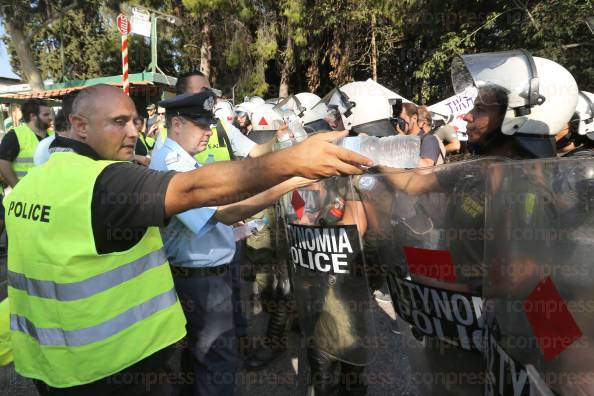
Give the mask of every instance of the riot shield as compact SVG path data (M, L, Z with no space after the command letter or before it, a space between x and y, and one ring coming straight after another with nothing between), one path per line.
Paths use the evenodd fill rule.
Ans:
M486 224L493 234L485 245L485 262L487 269L484 286L486 321L487 325L485 354L486 368L485 395L531 395L535 394L594 395L594 264L592 257L594 250L594 159L553 159L526 161L494 165L489 168L487 199ZM540 386L533 378L540 378Z
M306 339L307 347L322 351L338 360L355 365L366 365L372 360L368 350L375 346L375 334L370 306L371 298L362 252L360 238L356 220L345 223L344 212L348 207L352 192L350 178L333 178L318 182L308 187L299 189L288 194L281 200L287 235L289 255L287 260L301 329Z
M399 326L414 375L413 380L423 391L423 395L476 395L481 393L482 358L481 351L483 322L482 309L483 246L487 234L484 225L485 180L489 165L502 160L495 158L487 158L422 169L365 175L361 177L358 186L368 222L368 238L375 238L380 259L388 269L388 282Z
M248 138L258 144L264 144L269 142L276 134L276 130L255 130L257 131L252 131L248 136Z

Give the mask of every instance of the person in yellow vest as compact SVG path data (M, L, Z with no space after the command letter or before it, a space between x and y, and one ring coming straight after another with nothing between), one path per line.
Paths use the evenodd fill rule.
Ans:
M8 299L3 299L0 303L0 366L4 366L7 365L13 361L13 357L12 344L10 338L10 326L9 303Z
M0 172L8 185L13 187L27 174L28 170L34 166L33 157L39 141L40 141L48 136L48 131L52 118L51 108L47 106L44 102L38 99L31 99L22 105L23 122L17 127L7 133L0 144Z
M51 145L52 154L47 162L30 170L28 176L20 181L4 202L10 245L8 255L8 289L12 343L16 372L33 380L41 395L114 395L169 395L171 381L180 380L169 375L167 362L173 351L172 345L185 335L185 319L176 294L158 226L164 226L173 215L193 208L233 202L246 194L255 194L296 175L312 179L344 174L361 174L363 166L373 165L369 159L329 143L347 133L333 133L311 138L296 146L253 160L215 164L187 172L160 172L130 163L138 134L136 109L131 99L116 88L108 85L97 85L81 90L75 100L70 118L73 139L58 136Z
M165 109L159 105L157 108L157 120L151 127L147 132L147 136L154 140L152 152L155 153L163 146L168 136L167 129L165 123Z
M151 157L151 153L154 146L154 139L150 138L147 134L146 127L146 122L143 120L139 120L136 124L139 134L135 147L135 155L132 161L140 165L147 166L149 165Z

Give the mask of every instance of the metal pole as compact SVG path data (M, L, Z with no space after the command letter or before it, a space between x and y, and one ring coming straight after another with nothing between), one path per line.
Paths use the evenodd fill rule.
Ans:
M4 127L5 118L4 117L4 105L0 105L0 131L5 132L7 132L6 131ZM9 111L10 113L10 109L9 107Z
M124 33L121 37L122 67L123 90L124 94L129 95L129 86L128 63L128 35Z
M157 21L158 17L151 13L151 62L149 67L151 72L156 74L157 70Z

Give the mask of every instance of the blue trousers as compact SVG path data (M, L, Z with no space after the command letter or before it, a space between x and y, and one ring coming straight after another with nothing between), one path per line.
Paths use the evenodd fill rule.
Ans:
M241 269L244 263L245 257L245 241L240 241L236 243L236 249L231 266L231 271L233 294L234 317L236 333L236 337L243 337L247 336L247 331L248 327L246 315L243 311L243 305L241 301L241 292L240 288L241 280Z
M183 346L181 359L182 373L185 378L176 388L176 395L198 395L202 396L211 395L233 395L235 375L238 364L238 354L237 341L234 317L232 272L228 270L220 274L193 276L173 271L175 286L187 320L187 335Z

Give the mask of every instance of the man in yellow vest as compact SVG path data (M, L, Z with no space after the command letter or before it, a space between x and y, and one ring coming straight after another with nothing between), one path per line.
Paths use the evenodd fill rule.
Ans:
M42 101L38 99L31 99L22 105L23 122L17 127L7 133L2 140L0 147L0 171L6 183L12 187L16 185L19 180L27 174L28 170L34 166L33 157L39 141L40 141L48 136L48 130L52 118L51 109Z
M214 204L226 204L268 188L296 175L312 179L342 174L360 174L363 166L371 166L369 159L329 143L347 133L332 133L310 139L294 147L253 160L221 163L182 173L154 171L131 163L138 134L138 117L133 101L115 87L99 84L81 91L74 102L71 117L72 139L58 136L51 145L52 154L45 164L32 169L4 201L9 239L8 270L12 344L16 371L25 377L32 378L42 395L76 394L95 395L169 395L171 382L184 381L168 374L167 362L172 353L172 345L185 335L185 319L176 295L158 227L165 225L172 216L189 209Z

